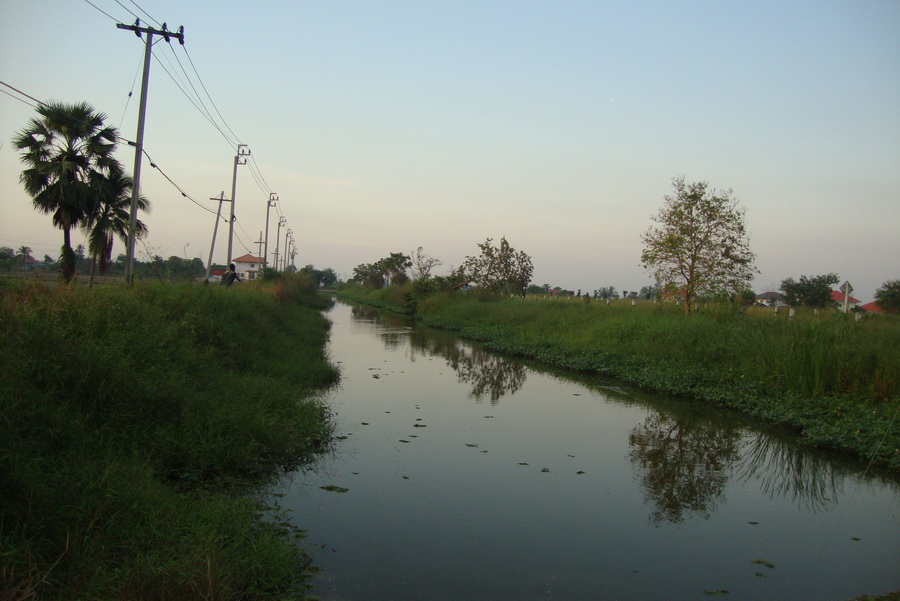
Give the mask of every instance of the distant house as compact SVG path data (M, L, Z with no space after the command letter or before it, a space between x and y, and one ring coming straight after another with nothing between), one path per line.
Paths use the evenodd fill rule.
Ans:
M839 308L843 309L845 297L844 293L837 291L831 291L831 300L838 304ZM860 306L860 301L849 295L849 309L851 310L856 308Z
M873 301L862 305L861 304L860 309L861 309L868 313L884 313L884 311L877 303L877 301Z
M247 254L240 257L234 258L233 261L236 267L235 271L242 280L254 280L258 277L260 268L263 263L263 258Z
M668 290L662 293L661 297L664 301L684 303L687 295L686 289L677 289L675 290Z
M761 304L770 307L785 306L785 296L779 292L769 291L760 294L756 296L756 301Z

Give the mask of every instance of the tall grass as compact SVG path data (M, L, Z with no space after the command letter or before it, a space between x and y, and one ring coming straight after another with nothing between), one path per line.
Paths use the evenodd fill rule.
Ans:
M335 382L338 373L323 354L329 326L318 310L323 302L310 293L309 283L299 279L258 286L223 287L186 284L148 284L133 289L48 287L36 283L0 281L0 358L4 367L0 395L0 581L6 599L54 598L227 599L284 598L290 590L301 591L305 557L277 523L262 522L252 491L281 469L307 461L327 444L331 430L327 409L315 400L316 391Z

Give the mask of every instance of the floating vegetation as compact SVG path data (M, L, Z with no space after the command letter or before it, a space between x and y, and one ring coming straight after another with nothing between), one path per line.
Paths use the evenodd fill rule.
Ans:
M412 441L401 439L400 438L399 442L404 443L409 443Z
M376 379L380 379L380 375L378 374L374 374L373 373L372 378Z
M729 594L729 591L725 589L721 589L717 590L704 590L703 593L707 595L716 595Z
M492 415L488 415L483 417L485 418L483 419L491 419L495 417Z
M320 489L330 492L345 493L350 489L342 487L333 485L328 485L326 486L321 486Z
M760 523L756 521L748 521L747 523L751 525L757 525Z
M530 465L526 462L521 462L519 463L518 464L518 465L522 466L526 466Z
M861 541L862 539L858 537L851 537L851 540L856 541Z
M764 559L755 559L750 563L755 564L762 565L768 568L773 569L775 568L775 565L768 561Z
M407 476L402 476L402 479L407 480L411 479Z
M477 448L478 446L478 444L472 443L466 443L466 446L472 448Z
M543 473L549 473L550 471L550 469L545 467L541 469L542 474Z
M348 439L348 436L346 435L343 435L335 437L337 440L344 440Z
M424 424L414 424L414 426L412 427L419 428L424 428L428 426Z
M757 571L756 573L755 571L755 576L762 578L766 578L766 574L762 572Z
M585 474L585 472L580 470L576 472L577 475L581 475Z

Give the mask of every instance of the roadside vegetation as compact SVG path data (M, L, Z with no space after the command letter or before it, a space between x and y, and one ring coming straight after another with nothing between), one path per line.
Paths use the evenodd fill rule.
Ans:
M0 580L4 600L47 599L281 599L302 597L308 560L293 538L300 535L263 504L256 492L278 474L308 462L329 444L332 428L328 411L317 399L317 393L336 382L338 374L325 355L329 324L320 312L328 303L315 295L315 283L303 276L275 276L267 282L227 287L182 283L140 284L134 287L51 286L27 280L0 280L0 358L5 369L0 394Z
M860 322L835 310L798 309L793 320L786 311L760 307L745 309L735 304L710 304L686 318L678 303L642 301L597 302L583 299L552 300L547 297L513 298L490 294L480 290L433 294L413 301L415 282L404 286L370 290L350 285L337 293L348 298L405 311L415 308L417 317L426 325L454 330L465 337L484 342L489 348L576 370L610 375L658 392L683 396L736 410L753 417L796 430L804 443L840 450L894 470L900 470L900 430L896 420L900 405L900 316L873 315Z

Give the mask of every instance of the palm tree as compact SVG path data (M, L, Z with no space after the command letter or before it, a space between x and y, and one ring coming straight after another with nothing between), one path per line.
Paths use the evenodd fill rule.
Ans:
M133 179L126 176L120 163L116 162L109 170L108 176L95 171L91 178L91 185L95 192L94 203L82 224L82 228L88 233L88 251L91 258L90 285L93 282L95 264L101 274L105 273L111 260L114 237L118 236L123 243L127 243L130 215L130 208L133 186ZM146 226L139 218L135 224L135 236L140 237L148 231ZM139 195L137 206L139 210L148 212L150 208L150 201Z
M52 224L64 232L61 258L61 278L68 283L75 275L75 258L70 239L71 229L81 224L93 206L94 193L90 185L91 173L107 173L115 161L112 155L118 135L114 127L103 125L107 115L95 112L92 106L85 102L74 104L52 102L38 105L37 112L39 117L31 119L26 128L17 134L13 141L14 147L22 152L21 159L28 167L20 174L20 180L32 200L35 209L45 214L52 214Z

